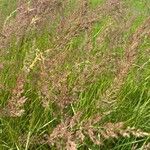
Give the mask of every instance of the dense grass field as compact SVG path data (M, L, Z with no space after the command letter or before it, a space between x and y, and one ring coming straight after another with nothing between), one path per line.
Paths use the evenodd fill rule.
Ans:
M0 150L150 150L150 0L0 0Z

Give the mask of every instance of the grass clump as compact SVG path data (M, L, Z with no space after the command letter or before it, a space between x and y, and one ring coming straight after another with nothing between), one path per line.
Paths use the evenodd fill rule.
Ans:
M76 150L92 149L93 150L133 150L137 149L148 150L150 146L149 142L150 132L150 73L149 69L150 65L149 57L150 35L150 29L149 2L146 0L134 2L135 1L121 0L82 0L65 0L61 1L55 0L15 0L12 2L4 0L0 0L0 28L0 97L1 101L0 106L0 149L35 150L59 149Z

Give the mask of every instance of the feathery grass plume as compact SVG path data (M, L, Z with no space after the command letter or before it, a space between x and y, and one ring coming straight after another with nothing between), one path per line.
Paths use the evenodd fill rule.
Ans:
M107 10L109 13L109 15L113 17L117 23L121 23L125 18L122 17L125 16L127 12L127 8L125 4L122 0L106 0L106 5L105 6Z
M8 99L7 105L4 107L3 112L4 116L14 117L18 117L22 116L25 110L24 111L23 107L26 101L27 100L25 96L23 96L24 91L25 77L23 75L19 75L19 77L17 79L15 88L12 90L12 94L10 99Z
M50 102L56 102L56 103L59 107L63 109L73 102L75 102L76 97L75 93L83 91L86 87L86 84L95 82L100 73L107 70L106 64L111 62L109 61L111 61L109 56L95 57L88 55L86 59L82 61L81 63L79 59L79 64L75 62L73 69L75 69L76 77L76 78L71 88L71 90L68 86L68 79L72 72L68 69L64 69L62 66L68 61L65 59L69 57L69 53L65 51L66 52L62 51L64 52L55 55L55 57L50 60L51 59L44 59L44 63L41 69L39 84L39 89L43 98L42 99L43 106L48 106L49 101ZM86 60L89 59L89 61ZM71 94L74 93L73 95Z
M72 128L77 124L79 119L80 119L81 113L79 113L75 114L72 118L68 118L63 122L62 122L56 126L52 132L48 137L47 135L46 143L51 144L49 145L54 145L55 143L55 146L60 148L61 150L64 147L66 147L66 149L71 150L71 148L76 149L77 149L76 142L76 137L73 136L75 136L73 131L70 131L74 129Z
M25 0L21 0L18 2L18 6L17 9L13 11L7 18L4 23L2 31L2 35L3 35L6 37L2 40L0 40L0 44L2 48L5 48L11 42L12 38L16 38L17 41L22 41L27 34L31 31L33 30L40 31L49 25L55 23L56 20L59 13L59 7L61 7L60 2L58 2L54 0L37 0L29 1ZM15 17L11 17L11 14L15 13L14 12L16 13Z
M100 140L99 142L95 136L95 131L93 127L92 129L92 124L95 124L102 118L97 116L95 117L93 117L93 118L86 121L80 122L81 113L78 113L73 116L73 117L69 119L67 117L66 121L59 124L54 129L52 133L48 136L46 141L51 145L58 144L59 148L61 148L65 147L69 150L71 150L71 148L76 149L77 149L77 144L83 144L86 137L89 137L94 144L100 145ZM60 146L60 142L61 144Z
M120 137L129 138L133 137L138 138L142 138L149 137L150 135L150 133L142 131L142 130L134 128L135 127L126 127L123 122L119 122L115 123L110 122L99 125L101 122L102 116L96 115L98 116L95 116L83 121L80 120L81 116L81 113L76 113L72 118L68 119L65 120L67 121L62 122L56 126L50 135L46 136L47 137L45 142L51 144L49 145L57 146L58 143L59 148L62 148L66 146L69 147L77 148L77 145L82 144L83 144L85 139L89 138L93 143L97 145L102 146L105 144L106 140L115 139L119 139Z
M80 128L83 135L84 135L84 140L87 136L95 145L102 145L102 141L99 137L99 135L98 130L94 127L95 125L96 124L100 122L102 118L102 116L98 115L94 116L92 116L92 117L88 119L83 122Z
M123 27L124 21L123 17L126 13L125 12L127 11L126 8L122 8L122 1L118 3L116 0L116 4L114 1L113 5L109 5L109 7L116 7L115 5L119 5L119 7L118 9L124 9L124 11L122 13L122 19L121 16L117 16L121 21L118 23L122 24L118 27L116 27L116 24L112 23L112 19L114 19L115 11L116 11L114 8L114 15L108 13L109 11L108 6L108 2L104 4L103 9L101 10L105 11L101 13L102 15L103 16L106 12L106 14L111 16L112 17L111 21L103 32L100 34L99 35L96 40L97 40L97 44L103 44L104 41L106 37L112 37L112 33L109 31L111 31L113 27L117 32L115 33L115 37L119 37L120 34L120 32L118 36L118 31L120 30L122 33L122 29L124 31L125 24ZM90 57L89 60L86 61L90 63L93 63L93 64L91 64L89 68L87 69L85 66L86 74L87 75L91 76L93 75L94 76L98 75L97 76L103 71L105 71L101 68L104 66L104 67L107 71L107 66L110 67L110 64L113 64L117 62L114 62L114 57L111 51L108 53L110 53L109 56L101 56L103 57L101 63L99 62L98 64L98 59L95 59L94 57L96 63L95 65L93 62L95 61L90 56L91 54L88 55L86 59L89 57ZM89 82L87 81L91 79L87 77L87 78L84 76L84 72L81 72L79 78L80 80L78 84L79 85L83 82L80 82L83 74L84 78L83 80L86 82ZM85 45L90 44L89 40ZM114 42L115 41L109 42L114 44L113 45L113 46L115 45ZM118 40L116 40L116 45L118 44ZM116 39L114 38L112 38L112 40ZM93 72L95 73L91 74L91 72ZM98 70L95 72L94 71L94 70ZM92 77L92 78L93 79L95 77ZM119 10L120 13L121 10ZM122 41L122 39L119 40ZM88 37L91 38L93 37ZM88 78L88 80L85 79L87 79ZM119 30L118 29L119 27ZM98 68L100 69L97 69Z
M46 70L50 70L48 74L50 76L51 76L47 82L48 85L52 84L52 88L56 89L60 93L56 101L59 106L60 104L63 109L66 105L66 104L71 102L71 99L70 99L68 94L67 83L62 83L62 81L67 81L68 71L64 71L63 76L62 73L58 73L57 68L61 68L60 67L67 57L69 53L68 49L65 48L66 44L74 37L74 32L80 32L80 26L78 26L76 20L78 21L82 21L82 18L86 15L82 13L85 12L87 6L86 2L81 7L77 8L74 13L65 18L64 22L65 22L63 27L61 27L61 33L56 36L56 43L54 43L54 48L47 51L50 55L53 54L53 56L52 57L47 57L46 55L45 62L45 66ZM62 47L63 51L60 51L60 47L61 49ZM48 94L50 92L43 92ZM59 50L60 52L57 53L56 50L58 51ZM61 25L62 21L61 23L60 21L60 27ZM47 89L46 88L42 88L45 89ZM58 102L59 100L61 102ZM75 29L74 27L75 25ZM59 42L60 40L60 44ZM43 86L45 87L45 85ZM82 26L81 27L82 29Z
M79 0L79 7L76 8L73 13L72 13L67 16L61 16L63 17L59 24L58 25L58 29L62 28L61 29L61 32L57 31L55 36L54 37L55 41L54 39L53 48L47 50L46 49L44 59L45 57L44 65L43 69L44 68L49 71L47 73L48 78L44 78L48 80L44 82L46 84L43 84L42 93L45 93L48 97L49 93L51 96L52 91L49 91L48 88L52 83L52 88L57 89L60 93L56 101L59 106L60 103L63 108L64 108L66 103L70 103L71 98L69 98L68 94L67 83L61 84L63 83L57 83L60 81L57 79L63 80L67 80L68 75L67 71L62 71L65 77L62 79L63 76L61 72L60 76L57 70L65 62L67 57L69 56L70 52L67 47L67 45L73 37L77 37L76 36L83 31L83 32L88 33L92 30L92 26L95 22L99 21L99 19L105 15L105 13L99 14L103 11L101 9L99 13L98 12L99 16L95 16L95 10L93 10L89 11L89 5L87 1L84 1L80 2ZM99 74L101 73L103 69L98 69L103 67L100 67L105 65L102 60L100 66L97 62L97 59L96 59L91 56L90 58L90 54L87 54L89 58L89 62L91 61L91 65L90 64L88 68L85 67L84 71L81 73L81 71L75 85L76 86L81 87L81 83L86 83L89 79L93 80L94 79L90 77L94 74L94 77L99 70ZM48 98L46 98L44 103L48 105ZM109 62L105 57L105 61ZM109 11L106 9L105 7L105 11ZM42 85L42 81L42 80L40 81ZM43 76L41 79L44 79ZM63 25L62 27L62 23L63 21ZM61 102L65 102L64 104ZM84 80L81 82L79 81ZM87 43L89 42L88 40ZM93 60L92 62L91 59ZM76 89L78 88L73 88ZM43 91L45 90L46 92Z
M77 145L74 143L76 142L74 142L69 139L68 139L66 147L66 150L77 150Z
M120 63L120 62L122 55L122 51L121 53L120 49L124 49L125 45L126 47L127 42L125 39L124 35L128 32L136 17L135 15L130 15L130 12L131 14L129 7L124 3L126 2L115 0L116 1L108 0L107 0L105 5L103 9L106 10L103 12L105 12L108 19L107 18L107 23L101 30L100 34L97 35L96 40L97 45L98 47L100 42L103 45L107 43L108 46L106 50L107 50L107 52L110 57L110 62L105 66L108 66L112 68L112 70L108 69L109 70L114 74L116 71L116 69Z
M49 135L45 135L44 134L43 139L40 137L32 139L32 144L47 144L52 147L54 147L58 149L62 149L64 148L69 150L73 149L77 150L78 146L84 144L85 140L88 138L95 144L101 146L105 145L105 142L112 139L119 139L120 137L125 138L129 138L133 137L138 138L146 138L150 136L150 133L142 131L141 129L137 129L133 127L125 126L123 122L115 122L117 123L107 122L101 125L101 119L105 116L95 115L95 116L85 120L82 120L81 117L82 114L79 112L80 113L76 113L73 117L68 117L63 121L57 125Z
M62 73L61 71L59 72L58 73L57 68L59 65L55 67L55 62L53 68L47 69L43 68L46 66L42 65L40 75L40 79L38 83L40 92L42 94L40 94L42 99L42 103L45 108L48 108L49 104L49 102L54 103L62 110L66 107L71 103L72 103L73 99L72 100L69 94L69 90L67 86L67 78L69 74L69 72L65 70ZM60 63L58 62L57 62L58 64Z
M33 22L37 28L38 31L40 29L47 26L50 27L57 21L60 16L64 13L63 10L64 4L65 2L66 6L68 5L67 2L67 0L62 1L60 0L61 1L51 0L33 0L31 3L33 8L36 10L36 14L32 20L31 25Z
M46 101L50 98L48 98L51 92L48 89L48 88L52 83L52 88L53 88L60 92L59 96L56 101L59 106L60 104L62 108L66 107L66 104L71 102L71 100L69 97L68 93L67 84L61 82L62 78L63 77L63 80L67 80L67 75L65 75L65 74L69 74L65 71L67 73L64 73L64 77L63 76L62 74L56 73L55 69L59 68L59 65L62 64L68 55L68 49L65 48L64 46L71 40L74 35L74 31L79 33L81 31L80 28L85 25L88 26L85 22L84 24L82 17L83 19L86 15L87 8L87 2L85 1L81 7L77 8L77 9L73 15L71 13L69 16L70 19L67 19L68 17L65 18L66 22L66 26L64 25L61 31L61 34L58 34L60 41L60 45L57 37L56 43L52 44L54 48L50 50L47 50L45 55L46 55L44 64L46 69L47 70L51 70L46 75L50 77L45 79L42 76L46 73L42 73L41 76L45 81L45 82L41 80L41 84L43 85L43 88L41 88L42 92L43 93L47 95L47 97L44 103L44 105L46 104L47 106L48 102ZM61 51L57 53L56 50L60 50L61 46L64 50L64 48L67 50L62 51ZM54 53L53 57L48 57L48 53L50 55ZM60 36L62 35L62 33L64 33L64 34L65 37ZM79 26L76 21L76 20L79 21ZM72 26L68 26L68 21L69 23ZM59 82L56 78L60 78ZM61 19L60 26L61 26L62 21ZM75 24L75 28L73 28L74 25L72 24ZM44 83L46 84L42 84L42 82ZM89 20L85 21L88 22L88 21ZM65 33L63 31L64 29ZM71 19L72 21L69 20ZM81 21L81 26L80 24ZM45 80L46 79L47 79L47 81ZM46 92L43 91L45 90ZM79 15L80 13L80 17ZM74 14L74 18L73 16ZM62 17L64 17L63 15ZM63 43L63 47L62 45ZM28 66L27 68L29 68ZM55 77L54 75L55 73ZM66 41L63 41L64 40Z
M107 51L111 54L112 58L112 63L111 63L114 70L115 72L116 70L116 66L119 64L120 56L119 50L124 48L126 45L127 44L124 36L129 30L132 24L133 24L133 20L138 16L132 15L130 14L131 12L129 8L125 2L116 0L115 1L111 0L107 0L105 5L107 12L106 10L106 15L107 15L110 21L110 23L105 28L101 34L97 37L97 41L100 42L107 42L108 46Z
M100 15L96 16L95 13L95 11L89 11L88 8L89 3L86 1L79 1L79 3L73 12L70 12L68 16L64 16L63 19L63 28L62 26L62 22L58 25L58 29L62 28L60 29L62 30L58 30L58 33L57 31L55 41L56 45L56 49L59 49L65 46L72 38L77 36L78 35L82 32L87 32L92 26L95 22L99 21L102 16L102 14L98 13Z
M23 38L25 34L33 16L33 10L29 8L29 4L24 1L22 1L18 6L16 10L16 14L15 18L11 18L9 21L5 21L2 31L2 35L3 33L6 37L3 41L3 46L1 42L1 44L3 47L4 48L10 43L12 38L16 37L17 39L18 40Z
M125 127L123 122L119 122L117 123L106 123L103 127L103 131L102 129L101 133L104 139L115 138L119 138L120 136L130 138L132 136L136 137L137 138L142 137L140 138L147 137L150 135L150 133L142 131L142 130L134 128L135 127L127 127L127 128Z
M39 78L40 76L40 78L38 82L39 92L40 90L39 94L41 98L42 102L42 106L45 108L48 108L49 106L50 101L54 99L53 98L51 92L49 88L50 85L49 80L49 76L47 72L44 68L44 67L42 68L41 66L41 70Z
M149 26L150 22L150 18L148 17L144 23L138 28L132 36L131 40L128 46L126 46L124 57L122 61L121 60L119 67L118 65L118 70L115 78L113 82L110 87L111 88L108 88L102 97L102 100L103 102L111 104L111 103L116 102L116 95L117 93L120 89L124 83L124 79L125 79L129 71L132 67L132 66L136 59L138 51L138 47L140 44L144 36L145 36L149 35L150 31L150 27ZM110 104L109 106L111 106Z

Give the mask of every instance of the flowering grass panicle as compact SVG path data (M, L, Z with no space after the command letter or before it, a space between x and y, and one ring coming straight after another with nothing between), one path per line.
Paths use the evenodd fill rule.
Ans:
M24 95L23 96L24 90L25 79L22 75L18 75L20 76L18 77L16 83L16 87L12 90L12 94L10 99L8 99L8 101L6 105L3 110L4 114L4 116L7 115L5 116L14 117L19 117L23 115L24 111L25 111L23 107L27 99Z

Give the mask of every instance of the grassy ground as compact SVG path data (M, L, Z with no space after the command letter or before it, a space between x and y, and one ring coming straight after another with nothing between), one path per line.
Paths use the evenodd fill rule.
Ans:
M150 148L150 44L150 4L149 0L88 0L90 1L74 0L55 1L45 0L41 1L35 0L28 1L8 0L0 0L0 95L0 150L46 150L50 149L55 150L77 150L149 150Z

